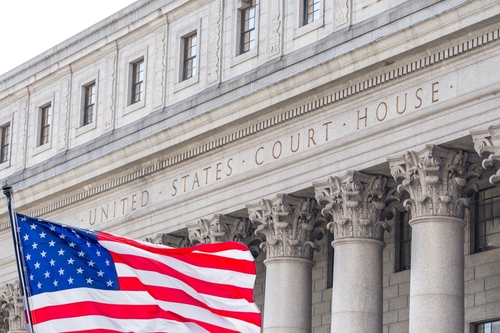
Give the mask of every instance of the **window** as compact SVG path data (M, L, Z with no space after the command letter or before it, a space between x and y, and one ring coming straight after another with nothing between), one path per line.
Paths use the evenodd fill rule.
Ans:
M95 109L96 87L95 82L92 83L84 87L84 103L83 118L82 125L84 126L89 124L93 122L94 113Z
M500 319L496 321L478 324L475 325L475 328L474 333L499 333L500 331Z
M197 35L196 33L184 38L183 37L184 45L183 68L182 80L188 79L196 75L197 65L197 57L196 59L197 51Z
M406 211L400 212L396 222L395 234L396 238L396 255L395 257L396 271L401 271L405 270L410 269L411 265L411 246L412 232L411 228L409 224L410 217L410 213Z
M49 142L49 137L51 118L51 106L50 104L41 108L40 113L40 129L39 146L41 146Z
M484 189L476 193L475 203L473 207L474 212L471 212L471 217L474 217L474 223L471 223L472 231L475 235L474 240L474 248L475 252L479 252L495 248L500 247L500 187L494 187L490 188Z
M10 124L8 124L1 127L1 132L0 163L3 163L9 160L9 146L10 128Z
M318 20L320 17L320 0L303 0L303 25L306 25L313 22Z
M144 96L143 97L144 91L144 59L142 59L132 64L132 79L131 100L130 104L133 104L143 100Z
M256 4L256 0L248 0L248 6L241 9L240 12L241 27L240 28L240 54L247 52L255 48L256 44L255 37L256 39Z

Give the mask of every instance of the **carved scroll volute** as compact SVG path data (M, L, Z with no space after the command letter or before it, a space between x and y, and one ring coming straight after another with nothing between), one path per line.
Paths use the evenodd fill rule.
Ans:
M319 208L314 200L310 198L299 198L280 193L274 199L262 199L258 204L248 204L249 218L258 227L255 231L255 235L262 235L266 240L260 245L267 253L267 258L284 257L294 257L312 259L313 251L320 249L314 241L324 234L324 229L320 226L323 221L319 216Z
M474 147L479 156L483 158L482 165L484 169L490 168L494 168L497 172L489 178L490 183L496 185L500 184L500 126L491 126L488 130L480 131L470 131L474 142Z
M8 311L8 317L6 318L8 323L8 327L10 331L19 330L24 330L24 314L22 298L20 291L20 286L19 281L12 283L7 283L4 287L0 294L0 301L1 311Z
M402 158L388 158L393 177L399 184L398 191L407 191L410 197L403 204L407 210L412 213L412 219L421 216L438 215L464 218L465 208L469 206L469 198L479 188L474 180L480 178L484 172L479 163L468 163L468 154L460 150L452 150L433 145L428 145L418 153L412 151L405 153Z
M330 231L334 234L334 239L351 238L370 238L379 240L383 240L383 234L384 230L390 231L390 227L386 221L383 213L387 203L399 199L395 197L388 197L386 188L387 178L378 175L374 176L354 171L347 171L343 177L331 177L324 181L314 182L316 200L323 206L322 215L332 220L327 226Z
M175 248L184 248L190 245L187 237L163 233L158 233L155 237L149 238L145 238L145 241L149 242L153 244L159 244L164 245Z

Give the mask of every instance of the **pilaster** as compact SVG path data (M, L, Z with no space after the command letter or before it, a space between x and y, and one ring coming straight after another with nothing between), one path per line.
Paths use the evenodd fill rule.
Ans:
M494 168L497 172L489 178L490 183L494 185L500 184L500 125L496 126L490 126L487 130L477 131L470 131L474 142L474 147L479 156L484 158L482 165L484 169L490 168Z

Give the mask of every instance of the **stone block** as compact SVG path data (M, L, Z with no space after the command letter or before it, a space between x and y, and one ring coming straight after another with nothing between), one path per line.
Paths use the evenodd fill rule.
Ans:
M498 289L493 289L481 292L475 293L475 296L474 301L476 306L489 303L493 303L500 302L500 288L496 288Z
M474 279L475 277L475 268L473 267L469 267L464 269L464 281L469 281Z
M475 305L474 300L475 297L474 294L466 294L464 297L464 307L466 308L473 307Z
M406 283L401 283L399 286L399 296L408 295L410 294L410 282L404 282Z
M409 321L400 321L402 322L393 323L389 324L389 333L408 333L409 331Z
M485 290L500 288L500 274L496 274L498 275L489 276L484 279L485 281Z
M475 267L475 278L482 278L488 276L499 274L500 274L500 261L496 261L497 262L481 264Z
M313 314L318 314L331 313L331 302L321 302L313 305Z
M383 288L383 299L389 299L394 298L399 296L399 287L398 285L394 285L392 286L391 286Z
M477 280L466 281L464 284L464 290L465 294L475 293L476 292L483 291L484 289L484 279L475 279Z
M408 302L409 296L400 296L389 300L389 310L393 310L402 309L408 307Z
M405 308L398 311L398 321L408 321L409 319L409 308Z
M398 321L398 311L390 311L388 312L384 312L383 315L383 322L384 326L386 324L394 323Z
M403 270L405 271L398 272L390 275L389 279L390 283L390 285L394 285L399 284L405 282L409 282L410 280L410 271L412 270Z

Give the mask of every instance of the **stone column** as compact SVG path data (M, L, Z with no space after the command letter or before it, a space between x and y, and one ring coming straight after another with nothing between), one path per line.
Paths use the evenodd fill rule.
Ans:
M421 152L410 151L400 158L389 158L391 173L396 181L400 183L398 191L406 191L411 196L403 204L411 214L412 218L409 223L412 228L412 261L411 266L409 332L414 333L430 332L435 333L464 332L464 227L466 223L464 219L465 208L469 205L469 198L479 187L471 180L482 175L483 170L479 164L470 165L467 161L467 153L459 150L446 149L433 145L427 145Z
M319 247L313 241L321 234L325 234L315 217L319 211L315 209L316 204L314 199L293 197L285 194L279 194L271 200L262 199L258 204L247 204L250 220L257 225L256 234L265 236L265 241L260 245L266 252L266 272L263 333L311 333L312 301L312 283L313 251Z
M329 223L327 227L335 235L332 244L335 250L334 259L332 314L331 331L341 333L382 333L383 289L383 249L385 245L383 238L384 229L390 231L390 227L385 221L383 213L387 202L398 198L386 196L386 179L381 176L373 176L354 171L349 171L342 177L330 177L327 181L313 182L317 201L326 207L322 211L323 215L332 218L333 222Z
M487 130L481 131L471 131L471 134L474 141L474 147L480 157L487 157L482 161L482 165L485 169L490 168L496 168L496 173L489 178L490 183L494 185L500 185L500 126L490 126Z
M9 283L6 284L0 294L0 300L1 310L8 310L8 317L4 319L8 324L8 333L26 333L26 327L24 313L24 309L22 299L20 292L20 287L19 280L11 284Z

